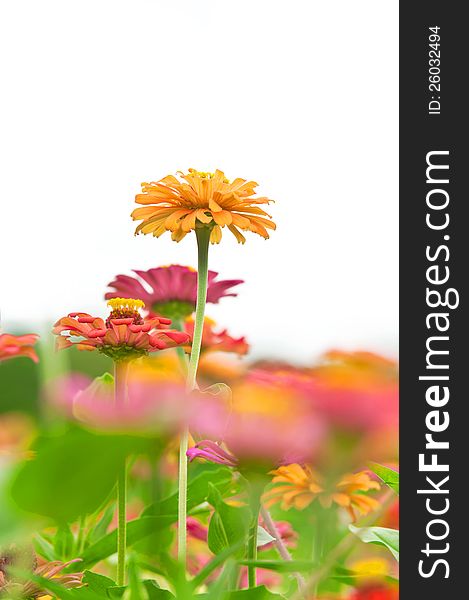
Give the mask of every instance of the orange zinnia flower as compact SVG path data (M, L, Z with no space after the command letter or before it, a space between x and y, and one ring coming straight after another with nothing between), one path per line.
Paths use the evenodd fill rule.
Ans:
M359 516L363 516L380 506L377 500L362 493L380 489L380 484L370 478L368 474L364 471L353 474L345 474L335 485L333 489L327 489L323 486L321 477L314 472L309 465L302 465L296 463L283 466L271 472L274 476L273 483L281 483L285 485L274 487L267 495L268 504L280 502L283 509L287 510L292 507L301 510L309 506L316 498L324 508L329 508L333 503L346 509L354 521L357 517L356 510Z
M272 201L266 197L253 197L258 183L239 178L231 182L225 178L224 172L217 170L213 173L200 172L190 168L187 174L178 171L179 178L169 175L156 182L142 183L142 193L136 195L136 202L146 206L133 210L132 218L141 222L134 233L152 234L157 238L167 231L171 231L173 240L179 242L192 230L205 226L211 230L210 243L220 243L222 236L222 229L226 225L240 243L245 243L245 238L240 230L248 230L258 234L266 239L270 238L267 229L275 230L276 226L269 215L257 205L266 204Z
M0 362L9 359L21 356L25 356L31 359L35 362L38 362L38 358L33 346L38 341L39 336L35 334L29 334L17 336L9 334L0 334Z

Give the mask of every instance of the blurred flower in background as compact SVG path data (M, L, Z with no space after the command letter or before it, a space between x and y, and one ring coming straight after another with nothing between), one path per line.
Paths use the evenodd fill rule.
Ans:
M396 362L377 354L366 352L345 352L333 350L320 357L317 365L300 369L287 365L277 366L266 363L262 364L254 371L254 375L261 380L276 382L277 385L293 389L309 398L316 410L322 414L333 424L348 430L363 431L373 431L387 429L396 430L398 425L398 371Z
M254 463L267 465L271 468L285 462L291 462L295 460L310 460L316 453L325 434L325 424L311 408L311 404L293 391L287 392L269 383L255 381L248 379L232 385L232 393L215 396L208 394L194 413L190 428L215 442L225 442L229 452L223 455L229 454L239 465ZM217 448L204 439L205 447L200 447L201 452L217 452ZM192 450L191 459L195 456Z
M120 274L107 285L115 291L107 292L104 297L108 300L113 298L126 297L139 299L143 301L148 312L167 317L175 321L181 321L195 312L197 295L197 271L190 267L178 265L170 265L146 270L133 270L137 277ZM224 280L216 280L219 273L209 270L208 275L207 303L218 304L221 298L238 296L232 289L244 282L240 279Z
M9 334L0 334L0 362L6 360L18 357L24 356L29 358L35 362L38 362L38 358L34 348L39 336L35 334L29 334L17 336Z
M11 412L4 414L0 414L0 466L4 463L15 459L24 458L30 455L28 448L34 436L36 429L33 419L29 415L18 412Z
M181 382L152 379L143 380L131 372L128 381L126 402L116 404L114 388L114 377L108 373L91 380L78 375L65 377L55 382L54 402L67 416L91 427L102 430L135 433L143 433L154 436L162 436L166 439L178 433L186 425L191 414L194 399L198 393L188 394Z
M217 331L215 321L207 317L205 317L202 336L202 346L201 353L212 352L224 352L237 354L242 357L247 354L250 349L245 337L235 338L229 335L226 329ZM184 322L184 331L192 338L194 331L194 322L191 317Z
M267 495L267 503L271 505L277 502L281 502L283 510L287 510L292 507L300 510L305 508L317 499L324 508L330 508L333 504L346 509L353 521L359 516L363 516L378 508L380 504L378 500L365 494L373 490L379 490L381 486L364 471L345 475L332 485L326 484L321 476L313 471L310 465L289 464L281 466L271 474L275 475L272 480L274 484L280 483L284 485L274 487Z

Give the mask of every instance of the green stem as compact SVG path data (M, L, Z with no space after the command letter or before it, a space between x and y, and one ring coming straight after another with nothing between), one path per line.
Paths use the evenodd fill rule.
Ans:
M208 255L210 235L210 230L207 228L196 229L198 249L198 268L197 291L197 299L194 329L187 379L187 388L189 392L196 388L196 381L197 371L200 355L206 303L207 292L208 272Z
M248 560L257 560L258 531L258 526L260 506L260 501L255 501L257 502L252 504L252 518L248 534L247 557ZM256 567L249 565L248 568L248 584L249 588L256 587L257 583L256 578Z
M117 552L118 556L117 573L117 585L121 586L125 585L126 540L126 530L127 526L126 513L127 479L126 464L125 458L119 470L117 482L118 529ZM114 362L115 367L114 372L115 399L116 405L122 404L127 401L127 386L128 362L124 361Z
M259 517L261 506L261 500L266 482L264 477L260 477L258 472L247 477L249 484L249 504L251 511L251 522L249 527L248 534L246 558L250 561L255 561L257 557L258 535ZM257 586L256 575L256 567L248 565L248 584L249 588Z
M203 227L196 230L198 249L197 301L195 318L194 331L190 358L187 373L186 388L189 393L197 387L196 377L200 355L206 303L208 275L208 255L210 235L210 229ZM179 484L178 507L178 559L184 565L186 564L187 544L186 524L187 516L187 456L189 432L187 428L181 433L179 457Z
M264 526L268 533L275 538L274 544L280 556L284 561L288 562L292 561L292 557L281 536L267 508L261 505L261 514ZM299 590L305 593L305 580L299 572L292 573L297 580Z

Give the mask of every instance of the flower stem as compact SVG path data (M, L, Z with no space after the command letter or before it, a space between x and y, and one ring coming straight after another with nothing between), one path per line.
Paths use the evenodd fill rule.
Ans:
M261 507L261 500L265 485L265 480L258 476L260 475L255 473L253 477L248 478L249 484L249 504L251 511L251 521L248 532L247 551L246 560L253 561L257 559L258 534L259 520L259 515ZM257 586L256 571L256 567L248 565L248 587L251 588Z
M247 557L248 560L257 560L258 531L258 527L260 506L260 502L257 500L251 504L252 514L252 518L248 534ZM249 565L248 568L248 584L249 588L256 587L257 582L256 577L256 567Z
M265 506L261 506L261 514L264 525L269 534L275 538L274 544L281 558L285 561L292 561L292 557L283 540L268 510ZM301 592L306 593L305 581L301 574L297 572L293 573L293 576L297 579L298 587Z
M118 472L117 485L118 526L117 554L118 552L117 579L117 585L121 586L125 584L126 535L126 507L127 483L126 462L125 458ZM114 370L115 402L117 406L125 403L127 399L127 389L128 361L119 361L114 363L115 367Z
M204 227L196 230L198 250L197 303L191 353L187 373L186 388L189 393L197 386L196 378L200 355L204 320L207 291L208 273L208 255L210 235L210 230ZM184 565L186 564L187 544L186 522L187 518L187 456L189 432L187 428L182 432L180 440L179 463L178 527L178 559Z
M210 230L206 228L196 230L198 249L198 267L197 290L197 299L194 330L187 379L187 387L188 391L192 391L196 386L196 379L201 347L207 293L208 271L208 255L210 235Z

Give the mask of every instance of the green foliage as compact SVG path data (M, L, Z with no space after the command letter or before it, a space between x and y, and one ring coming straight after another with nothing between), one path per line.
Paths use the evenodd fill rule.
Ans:
M359 528L349 524L350 531L359 537L363 542L368 543L376 544L384 546L390 550L396 560L399 562L399 531L392 529L380 527L369 527Z
M172 515L161 515L154 517L142 517L128 522L127 527L127 546L130 547L153 532L160 531L174 523L177 519ZM117 542L117 530L114 530L87 548L82 555L83 562L83 566L87 568L108 557L116 552Z
M14 500L21 509L51 518L60 523L70 522L81 516L95 511L111 493L116 481L118 470L126 456L134 452L142 452L145 448L143 439L120 435L98 435L73 426L66 431L57 435L44 435L38 439L35 447L36 457L22 465L13 482L11 493Z
M127 546L131 547L151 536L165 536L165 540L168 540L168 528L177 521L177 493L169 497L151 505L144 510L141 517L129 522L127 526ZM224 490L228 489L232 476L231 472L223 467L218 469L200 473L190 482L189 487L190 492L188 506L194 508L207 500L210 483L216 490ZM88 568L115 553L117 541L117 531L112 531L97 539L95 535L91 536L93 543L87 547L82 555L84 567Z
M399 472L379 464L371 462L370 465L370 469L388 486L392 489L399 495Z
M292 561L276 560L243 560L239 562L242 565L265 569L283 573L288 573L310 571L314 568L314 561L290 560Z
M0 413L12 411L22 411L34 414L38 413L39 398L40 392L39 369L39 365L33 363L30 359L21 357L13 360L8 360L1 363L0 368Z
M208 533L208 545L210 550L216 554L224 550L245 539L251 517L251 512L249 508L245 507L236 507L228 505L224 502L220 493L213 484L209 484L209 489L208 502L214 507L215 511L211 518Z
M209 485L212 485L223 494L229 490L232 484L233 474L228 468L210 465L206 465L206 468L190 479L188 483L188 502L187 507L188 513L206 501L209 493ZM143 511L142 516L159 515L157 514L167 515L172 514L177 515L178 499L177 492L167 498L157 503L150 505Z
M260 586L249 589L224 592L217 596L217 600L276 600L283 598L283 596L271 592L264 586ZM194 595L194 600L210 600L213 598L208 594Z
M107 597L107 589L116 585L114 581L108 577L89 571L85 571L83 579L83 583L87 585L88 589L103 597Z

